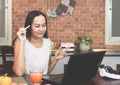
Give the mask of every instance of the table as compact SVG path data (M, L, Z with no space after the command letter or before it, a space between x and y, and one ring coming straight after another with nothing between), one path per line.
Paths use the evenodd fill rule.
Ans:
M116 80L107 78L101 78L98 73L95 78L94 76L93 80L92 78L91 81L86 82L82 84L79 85L120 85L120 80Z
M108 78L101 78L98 73L95 77L88 81L86 81L87 82L81 83L79 85L120 85L120 80L113 80L113 79L108 79ZM25 78L28 84L28 85L30 85L31 82L30 81L29 75L26 75ZM55 77L56 75L50 75L50 78ZM51 85L56 85L55 83L51 81L52 84ZM45 82L42 85L45 85ZM58 76L58 75L57 75ZM49 80L49 79L48 80ZM59 85L59 84L58 84Z

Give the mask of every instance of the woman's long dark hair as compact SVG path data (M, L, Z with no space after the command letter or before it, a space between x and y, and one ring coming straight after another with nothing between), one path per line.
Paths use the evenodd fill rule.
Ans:
M28 27L26 26L30 25L30 28L28 29L27 30L26 37L29 38L31 37L31 24L33 23L34 18L40 15L44 16L46 21L46 31L43 37L46 38L48 38L47 29L47 18L45 14L39 11L35 10L34 11L30 11L27 16L26 19L24 27ZM17 37L12 41L12 45L14 45L15 40L16 42Z
M26 19L24 27L28 27L26 26L30 25L30 28L28 29L27 30L26 37L29 38L31 37L31 24L33 23L34 18L40 15L44 16L44 17L46 21L46 31L43 37L46 38L48 38L47 29L47 18L45 14L39 11L35 10L34 11L30 11L27 16Z

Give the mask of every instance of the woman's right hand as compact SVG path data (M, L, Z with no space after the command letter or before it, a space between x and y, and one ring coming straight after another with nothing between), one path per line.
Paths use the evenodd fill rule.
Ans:
M17 33L18 39L21 41L25 41L26 39L26 32L25 28L20 28Z

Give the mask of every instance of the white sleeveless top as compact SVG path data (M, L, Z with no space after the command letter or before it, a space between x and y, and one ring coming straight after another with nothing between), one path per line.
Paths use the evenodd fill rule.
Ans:
M43 70L43 74L47 74L48 70L49 58L51 50L51 43L50 39L46 38L43 38L43 46L40 48L36 48L27 40L26 39L25 46L25 62L26 74L29 74L31 69L36 69L34 68L41 69Z

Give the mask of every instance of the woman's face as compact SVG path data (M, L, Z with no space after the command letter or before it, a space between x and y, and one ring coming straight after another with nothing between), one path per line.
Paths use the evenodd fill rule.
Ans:
M46 31L46 26L47 28L46 23L46 21L44 16L40 15L35 17L31 26L32 26L31 31L31 35L32 33L31 37L38 38L43 38L44 35Z

